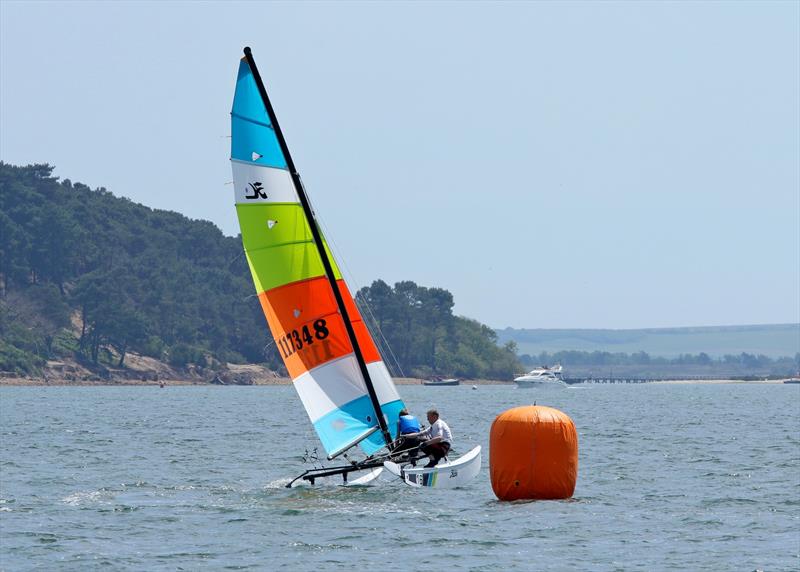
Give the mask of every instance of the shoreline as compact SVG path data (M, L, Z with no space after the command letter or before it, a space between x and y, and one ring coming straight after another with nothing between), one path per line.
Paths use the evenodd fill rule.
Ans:
M292 386L292 380L287 377L275 377L277 378L260 379L248 384L239 384L235 383L217 384L202 380L166 379L156 381L152 380L121 379L117 381L97 380L75 380L31 378L0 378L0 386L113 386L170 386L212 386L216 385L224 387L281 386ZM465 386L478 385L513 385L513 382L509 382L497 380L464 380L461 385ZM396 385L422 385L424 380L420 378L392 378Z
M101 386L113 387L122 386L156 386L206 386L219 385L223 387L286 386L293 384L290 378L273 378L267 381L262 380L249 384L237 384L233 383L221 385L199 380L164 379L159 381L122 379L118 381L100 381L78 380L27 378L0 378L0 386L25 387L78 387ZM793 378L751 381L731 379L696 380L665 380L636 384L615 384L588 383L571 384L567 386L606 385L688 385L692 384L709 385L741 384L780 385ZM513 381L489 380L462 380L461 386L495 385L514 386ZM417 378L393 378L394 383L399 386L422 385L424 380Z

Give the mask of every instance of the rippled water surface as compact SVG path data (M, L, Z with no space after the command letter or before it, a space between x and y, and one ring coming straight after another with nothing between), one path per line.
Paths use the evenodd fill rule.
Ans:
M485 446L482 474L462 490L414 490L384 476L375 487L345 488L333 485L287 489L282 485L306 467L301 454L317 442L292 387L0 387L0 567L4 570L189 570L206 569L321 570L369 565L377 569L530 570L800 570L800 385L663 385L575 387L545 394L503 386L440 388L401 385L400 392L417 415L436 405L453 430L457 449L464 453L473 443ZM491 421L504 409L534 401L560 408L574 419L580 438L580 470L574 498L568 501L500 503L493 497L488 472L488 438Z

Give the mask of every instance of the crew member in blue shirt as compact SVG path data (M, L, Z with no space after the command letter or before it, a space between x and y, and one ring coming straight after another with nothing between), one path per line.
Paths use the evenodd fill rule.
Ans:
M397 439L394 452L403 451L410 451L417 448L422 441L415 436L421 431L421 427L419 421L413 416L409 414L408 410L404 408L399 413L399 417L397 425Z

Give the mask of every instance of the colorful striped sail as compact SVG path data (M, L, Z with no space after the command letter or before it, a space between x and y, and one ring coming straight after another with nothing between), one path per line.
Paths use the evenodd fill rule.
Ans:
M396 421L403 404L386 367L364 323L327 245L323 245L368 373L369 383L364 378L311 229L295 184L296 179L290 172L291 159L285 155L247 57L240 62L232 111L232 141L231 154L237 210L245 252L259 298L273 336L289 374L323 446L329 455L335 455L357 442L368 455L386 445L367 385L371 383L392 437L396 437Z

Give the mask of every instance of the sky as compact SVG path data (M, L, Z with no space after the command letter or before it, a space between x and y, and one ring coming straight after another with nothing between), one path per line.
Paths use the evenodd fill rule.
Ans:
M456 313L497 328L639 328L800 322L800 2L333 3L199 2L2 2L0 6L0 160L13 164L50 163L58 176L109 190L143 204L214 222L227 236L238 234L229 161L230 111L238 62L244 46L251 46L295 162L352 290L378 279L444 288L453 293Z

